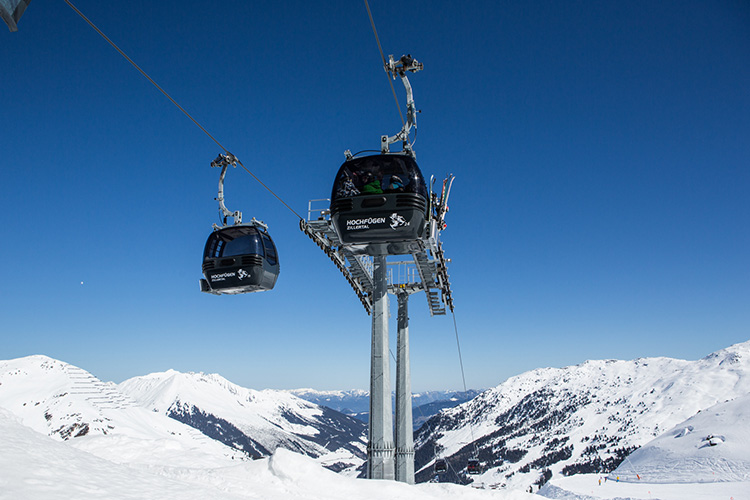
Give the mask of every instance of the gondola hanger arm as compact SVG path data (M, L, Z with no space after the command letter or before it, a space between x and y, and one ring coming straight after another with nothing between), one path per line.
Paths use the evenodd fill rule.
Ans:
M231 211L225 206L224 199L224 180L228 166L231 165L236 168L238 160L233 154L229 153L225 154L219 154L215 160L211 162L211 167L221 167L222 169L220 176L218 188L218 195L216 199L219 203L220 209L224 218L224 225L226 225L226 221L228 217L232 217L234 220L234 225L241 224L242 222L242 213L239 211Z
M407 54L403 56L397 61L394 60L393 55L389 55L389 59L385 64L385 70L395 79L397 75L401 80L406 90L407 100L407 119L402 128L396 135L390 137L386 135L381 136L381 153L389 153L390 145L400 141L403 143L403 150L413 157L415 156L408 139L412 127L416 128L416 109L413 97L413 91L407 76L407 72L416 72L423 69L423 64L418 61Z

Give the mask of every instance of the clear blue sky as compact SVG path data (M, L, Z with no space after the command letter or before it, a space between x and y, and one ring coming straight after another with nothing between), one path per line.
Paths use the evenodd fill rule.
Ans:
M573 365L587 359L662 356L694 359L750 337L750 4L745 1L550 1L370 1L385 54L412 53L426 68L411 78L418 109L417 159L425 175L456 174L444 245L448 258L468 387L494 387L508 377L536 367ZM267 222L281 254L281 276L273 292L219 298L198 292L203 244L218 216L216 193L219 172L208 165L221 150L60 0L34 0L13 34L0 28L1 221L0 260L4 264L0 301L0 360L41 353L82 367L113 382L163 369L215 372L249 388L368 388L370 320L342 277L318 248L299 231L296 218L241 169L227 173L226 205ZM380 134L394 134L401 125L362 1L303 2L75 1L76 5L233 153L299 213L306 213L308 199L327 198L345 150L377 149ZM410 299L413 390L462 388L452 317L430 317L422 293Z

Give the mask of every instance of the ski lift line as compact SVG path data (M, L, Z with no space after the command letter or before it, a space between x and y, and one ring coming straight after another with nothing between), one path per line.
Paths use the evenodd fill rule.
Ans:
M368 1L364 0L365 5L368 13L369 18L378 47L381 57L384 68L387 68L387 63L384 54L375 25L371 12ZM397 96L393 83L387 71L386 72L386 76L393 94L399 115L403 126L405 126L404 118L400 107L400 103Z
M451 308L452 315L456 340L460 366L462 378L464 393L468 392L466 383L464 366L462 356L459 339L459 335L458 331L456 318L455 311ZM474 438L473 426L470 420L469 425L471 435L471 439L474 446L474 454L477 455L475 436Z
M188 112L139 66L116 44L108 37L88 18L76 7L69 0L64 1L104 39L116 50L137 70L166 97L188 118L223 151L228 155L232 154ZM301 220L305 220L270 188L264 183L243 164L240 159L236 159L240 166L290 211Z
M304 218L299 214L279 196L270 188L264 183L243 164L241 160L238 159L238 164L260 184L272 195L281 203L301 221L304 221Z
M64 0L68 5L116 50L136 69L174 104L179 109L197 126L225 152L225 154L230 152L216 139L194 118L178 103L141 68L121 49L108 37L90 20L77 8L68 0Z
M457 344L457 348L462 378L464 392L467 392L467 387L465 378L465 374L460 345L456 319L455 313L453 310L452 314L455 334Z

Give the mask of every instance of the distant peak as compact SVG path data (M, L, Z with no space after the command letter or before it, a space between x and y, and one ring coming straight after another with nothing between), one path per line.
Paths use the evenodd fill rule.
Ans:
M750 340L744 342L735 344L712 353L702 359L702 361L713 362L718 362L718 365L734 365L739 363L744 359L750 358Z

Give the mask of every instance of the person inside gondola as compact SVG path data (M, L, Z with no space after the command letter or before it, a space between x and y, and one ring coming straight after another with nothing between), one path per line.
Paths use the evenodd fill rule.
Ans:
M392 175L384 192L404 192L404 185L400 177L396 176L397 175Z
M380 180L379 180L371 173L366 173L364 179L364 184L362 188L361 193L366 195L373 194L382 194L383 192Z
M357 188L355 183L349 175L346 175L345 181L339 185L337 192L337 196L342 197L349 197L359 195L361 191Z

